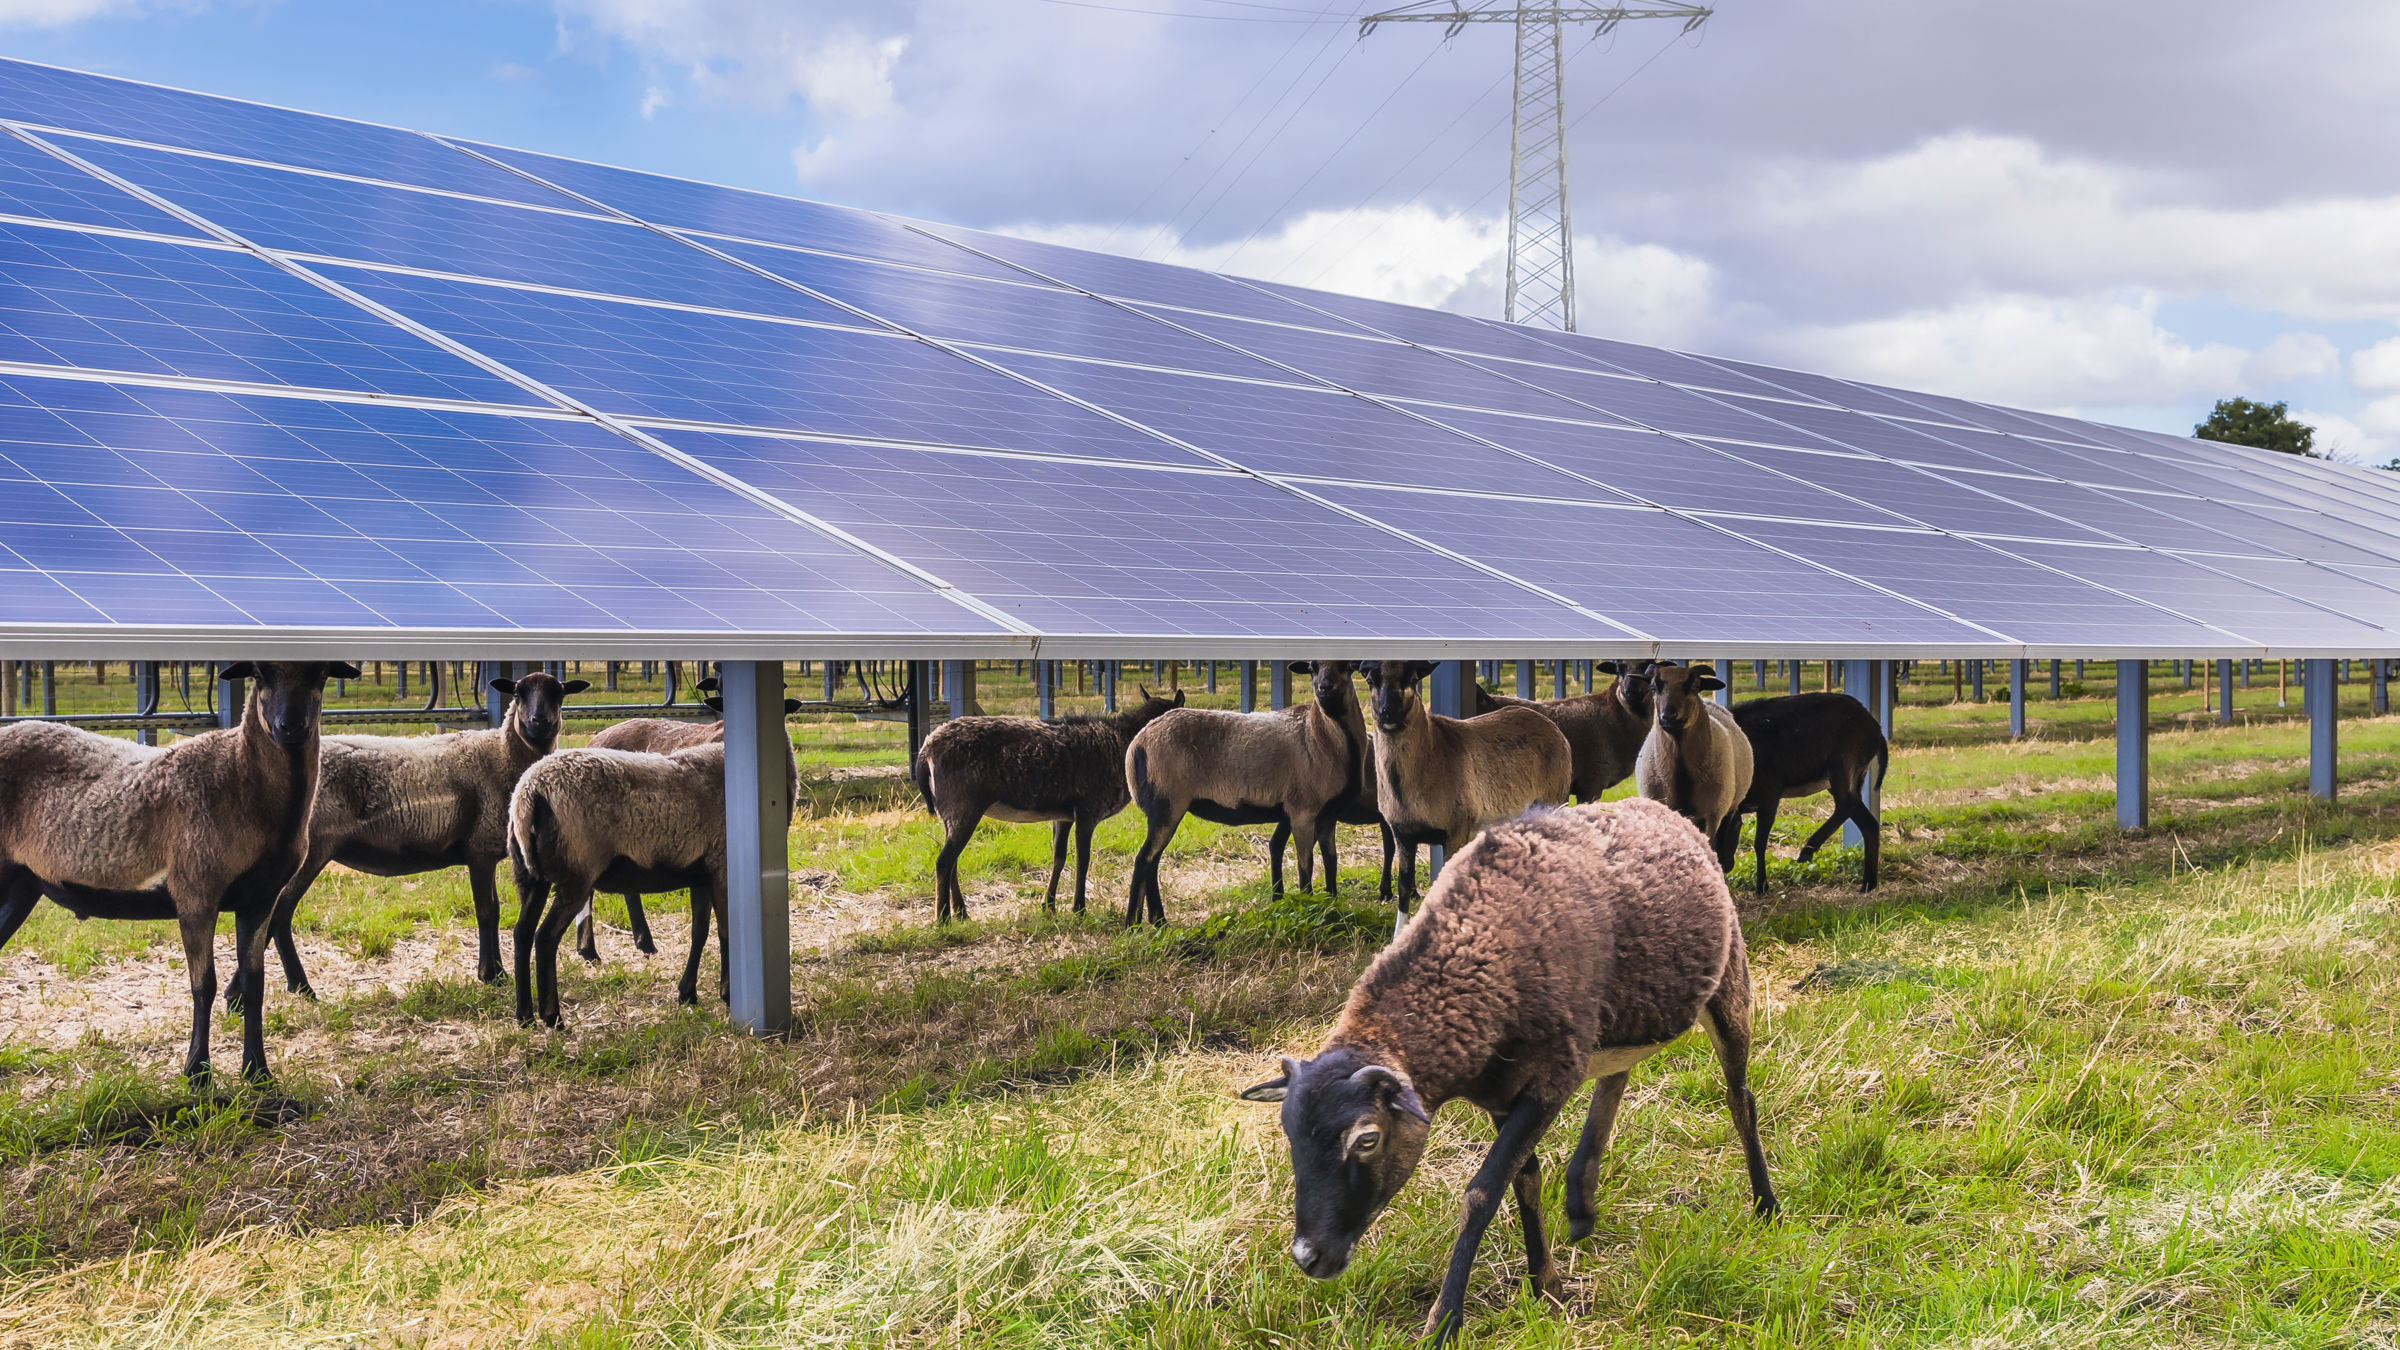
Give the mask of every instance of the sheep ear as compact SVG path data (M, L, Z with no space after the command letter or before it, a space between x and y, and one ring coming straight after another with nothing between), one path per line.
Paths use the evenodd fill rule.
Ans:
M1289 663L1288 668L1290 673L1305 675L1313 675L1315 663L1311 661L1294 661Z
M1406 669L1412 680L1420 680L1432 674L1438 667L1438 663L1426 661L1415 661L1407 663Z
M1282 1059L1282 1072L1278 1077L1260 1082L1244 1089L1238 1094L1241 1100L1256 1102L1279 1102L1285 1099L1292 1084L1299 1075L1299 1065L1292 1058L1286 1057Z
M787 716L801 710L801 701L796 698L787 697L784 701L784 711Z
M569 696L587 691L592 687L588 680L576 679L567 682L562 688L562 694Z
M711 711L722 714L725 705L722 699L717 697L710 697L702 700L702 705Z
M219 680L254 680L258 678L258 673L253 662L243 661L221 667L218 676Z
M346 662L328 663L328 678L336 678L345 680L362 678L363 673L360 667L354 663Z
M1726 683L1713 673L1704 673L1697 676L1690 682L1694 688L1704 691L1714 691L1726 688Z
M1601 673L1616 675L1624 673L1624 667L1617 661L1597 661L1594 666L1595 670Z
M514 695L517 681L505 677L489 680L489 687L493 690L505 694Z
M695 687L703 692L715 692L719 687L719 680L714 676L701 679Z
M1151 693L1146 684L1137 684L1137 690L1142 700L1145 702L1157 697Z
M1372 684L1376 679L1381 665L1381 661L1371 660L1356 663L1355 670Z
M1176 692L1173 702L1176 707L1180 707L1185 706L1186 700L1186 691L1179 689Z
M1351 1082L1376 1086L1388 1105L1421 1122L1430 1123L1429 1115L1413 1086L1405 1077L1387 1066L1370 1064L1352 1074Z

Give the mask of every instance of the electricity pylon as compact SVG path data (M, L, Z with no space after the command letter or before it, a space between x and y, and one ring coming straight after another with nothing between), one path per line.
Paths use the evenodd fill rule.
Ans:
M1567 5L1420 0L1362 18L1361 37L1386 22L1436 22L1446 24L1445 40L1476 23L1514 23L1516 52L1505 319L1574 331L1575 303L1563 88L1563 29L1570 24L1594 23L1596 35L1633 19L1680 19L1687 34L1712 16L1712 9L1695 4Z

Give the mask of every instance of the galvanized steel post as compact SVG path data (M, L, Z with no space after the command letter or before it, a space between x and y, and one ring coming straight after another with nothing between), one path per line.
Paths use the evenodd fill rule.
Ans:
M756 1035L785 1034L791 1026L788 849L791 795L784 768L790 745L784 719L783 667L780 661L741 661L721 664L719 695L724 706L725 754L724 780L727 835L726 929L730 1013L733 1024Z
M2148 663L2143 660L2118 660L2116 682L2116 808L2118 825L2127 830L2147 828L2149 821L2147 790L2147 687Z
M2339 700L2336 686L2338 668L2332 658L2313 658L2304 662L2303 677L2309 722L2309 792L2311 797L2330 801L2336 797L2338 783L2337 765Z

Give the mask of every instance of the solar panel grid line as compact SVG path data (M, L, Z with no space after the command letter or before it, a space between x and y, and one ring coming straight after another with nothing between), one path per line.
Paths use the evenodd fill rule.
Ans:
M879 331L790 316L680 302L613 292L584 290L529 281L453 272L311 252L277 250L279 255L301 264L327 264L386 274L493 287L586 300L596 300L685 313L836 331Z
M173 244L186 247L235 251L218 241L182 237L94 224L76 223L0 211L0 224L42 229L50 229L154 243Z
M2400 621L2384 622L2360 616L2253 575L2245 575L2211 559L2210 555L2169 550L2166 554L2186 563L2281 596L2294 602L2345 619L2390 632L2400 631ZM2318 568L2317 564L2304 560L2288 560L2302 567ZM2280 562L2285 560L2273 559L2268 561ZM2346 575L2335 571L2332 575Z
M581 412L595 422L694 473L740 493L827 537L834 538L929 586L952 601L1011 630L1031 634L1021 623L909 562L836 529L813 516L714 469L650 436L503 364L473 348L283 256L123 180L116 179L127 190L315 284L390 323L562 407ZM109 177L106 170L87 165L91 172Z
M1177 464L1159 461L1108 458L1029 449L945 444L782 428L771 428L649 416L620 416L630 426L653 431L686 431L755 438L926 451L930 453L1061 464L1078 464L1147 469L1184 473L1225 474L1233 471L1218 463Z
M1963 541L2093 588L2224 635L2244 645L2265 649L2274 645L2136 593L2096 581L2089 577L2046 563L2039 559L1972 536L1955 536ZM2162 550L2127 549L2131 552L2149 552L2168 559L2175 556Z
M12 375L65 379L92 383L193 390L321 402L354 403L448 411L502 412L514 416L581 418L568 409L447 399L364 390L341 390L282 384L269 384L141 372L42 365L0 359L0 377Z

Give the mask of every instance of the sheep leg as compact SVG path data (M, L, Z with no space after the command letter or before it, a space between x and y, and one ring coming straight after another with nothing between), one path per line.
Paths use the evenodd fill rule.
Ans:
M1605 1152L1629 1078L1629 1071L1622 1071L1598 1079L1579 1142L1568 1164L1565 1203L1570 1225L1569 1242L1580 1243L1590 1235L1596 1224L1595 1194L1599 1159Z
M478 929L478 955L477 978L487 984L499 984L505 977L501 963L498 940L499 914L496 880L496 861L469 861L468 869ZM520 892L520 929L525 928L526 906L531 902Z
M1378 901L1390 901L1394 893L1394 861L1396 846L1395 835L1388 825L1378 820L1377 824L1380 836L1382 852L1382 866L1380 887Z
M1767 1168L1759 1132L1756 1099L1746 1082L1751 1041L1751 984L1738 932L1722 984L1706 1006L1706 1028L1718 1055L1727 1086L1728 1104L1734 1127L1742 1143L1757 1216L1774 1218L1780 1211Z
M1738 849L1742 818L1738 810L1729 813L1718 822L1713 835L1712 843L1721 870L1729 871Z
M1056 896L1065 865L1072 822L1067 820L1053 821L1053 862L1045 897L1044 913L1054 913Z
M629 924L637 950L646 955L655 954L656 946L647 922L641 895L633 891L623 894L629 917Z
M958 861L972 837L982 812L976 811L958 819L946 819L947 833L945 842L936 859L937 889L937 923L947 922L954 917L963 919L967 917L963 894L958 881Z
M1324 879L1324 892L1329 899L1338 895L1336 835L1336 823L1329 814L1319 819L1317 835Z
M1076 821L1076 888L1074 902L1074 913L1081 916L1086 910L1086 887L1090 866L1092 843L1099 819L1087 816Z
M534 1019L532 955L536 930L552 888L549 882L532 879L521 865L515 873L520 905L520 911L514 927L516 1011L519 1025L530 1026Z
M4 948L41 898L39 880L29 868L13 866L0 869L0 950Z
M1404 916L1409 913L1417 896L1415 880L1417 863L1417 843L1412 839L1398 839L1397 846L1400 865L1397 898L1398 912Z
M1282 891L1282 867L1284 850L1293 833L1289 818L1277 820L1270 842L1271 897L1280 898Z
M677 987L677 1003L681 1006L694 1006L697 1002L697 983L698 971L707 946L713 908L704 888L695 886L690 893L691 913L689 946L684 971Z
M1546 1102L1528 1094L1520 1096L1504 1118L1499 1118L1496 1140L1467 1189L1460 1229L1454 1241L1440 1295L1428 1316L1425 1332L1438 1345L1447 1343L1458 1331L1466 1286L1481 1242L1500 1205L1503 1192L1524 1169L1543 1134L1558 1113L1561 1104Z
M317 996L308 981L294 942L291 926L296 907L330 860L312 852L281 890L268 923L268 934L274 942L287 983L287 991L313 1001ZM229 1014L239 1012L242 987L237 979L227 991L226 1006Z
M729 1010L731 985L730 966L730 928L728 910L729 887L724 884L712 884L707 908L715 916L720 970L720 1000Z
M573 921L590 905L591 894L588 888L561 886L554 890L546 913L542 915L535 938L537 1012L544 1025L556 1030L563 1027L557 966L558 949Z
M593 908L587 907L576 922L577 954L587 962L596 964L600 959L596 944L596 917Z
M1286 819L1292 821L1299 886L1302 891L1311 890L1313 883L1313 871L1317 846L1317 821L1313 815L1302 815L1295 818L1287 808ZM1276 890L1280 896L1280 884Z
M276 897L272 895L242 897L235 909L237 967L233 983L242 993L242 1077L260 1085L271 1080L263 1049L264 996L264 956L271 919L276 907Z
M1513 1179L1512 1194L1519 1216L1528 1264L1528 1284L1540 1295L1554 1304L1564 1305L1558 1294L1556 1272L1552 1262L1541 1203L1541 1168L1538 1150L1529 1150L1523 1165Z
M1836 810L1834 821L1846 819L1857 826L1862 838L1864 865L1861 891L1872 891L1878 883L1880 852L1880 824L1874 813L1868 808L1860 791L1854 786L1835 795Z
M1770 835L1778 813L1779 799L1770 796L1760 804L1756 817L1753 845L1754 863L1754 893L1762 898L1766 894L1767 861Z
M1125 923L1129 926L1141 923L1146 900L1150 921L1164 925L1163 901L1157 878L1163 852L1179 827L1183 812L1162 803L1146 811L1150 829L1135 859Z
M209 1055L210 1019L217 992L214 952L217 907L178 903L179 934L182 940L193 1009L190 1039L183 1073L194 1088L205 1084L210 1074Z
M1837 804L1835 812L1812 833L1799 852L1796 860L1802 864L1807 863L1818 849L1831 838L1843 822L1845 816Z

